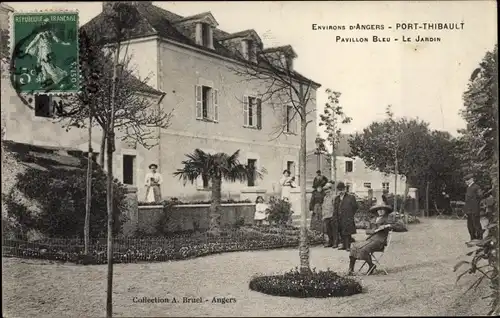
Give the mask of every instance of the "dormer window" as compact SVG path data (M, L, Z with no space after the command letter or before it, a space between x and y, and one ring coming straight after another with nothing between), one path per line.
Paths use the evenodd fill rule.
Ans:
M210 42L211 36L210 27L209 25L205 23L201 23L202 33L202 45L205 46L209 46L211 41Z
M201 22L196 24L196 43L205 47L213 49L213 35L212 26L206 23Z
M242 54L245 59L252 62L256 62L257 60L257 47L254 41L249 39L243 39L241 45L242 43Z

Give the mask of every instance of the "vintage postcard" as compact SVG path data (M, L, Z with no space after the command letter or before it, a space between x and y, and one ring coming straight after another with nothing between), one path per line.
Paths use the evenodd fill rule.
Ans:
M499 316L499 191L497 3L493 1L153 1L21 2L0 2L2 170L2 235L3 317L67 317L287 316L292 317L341 316Z

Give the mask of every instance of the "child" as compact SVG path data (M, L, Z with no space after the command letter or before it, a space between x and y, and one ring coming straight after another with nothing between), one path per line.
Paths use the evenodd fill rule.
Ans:
M254 217L255 223L258 225L262 225L266 221L268 213L269 213L269 207L268 205L264 203L264 200L262 196L258 196L256 199L256 211Z

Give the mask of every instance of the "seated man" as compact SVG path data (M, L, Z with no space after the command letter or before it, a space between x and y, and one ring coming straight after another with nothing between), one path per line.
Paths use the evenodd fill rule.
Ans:
M378 215L374 225L375 229L365 231L370 236L364 241L355 243L351 246L349 270L348 275L353 275L356 260L364 260L369 264L368 275L372 274L376 267L376 266L372 261L371 253L376 252L383 251L387 243L387 239L389 231L392 227L392 224L388 217L389 213L393 211L390 206L382 204L371 207L369 211L373 213L377 211Z

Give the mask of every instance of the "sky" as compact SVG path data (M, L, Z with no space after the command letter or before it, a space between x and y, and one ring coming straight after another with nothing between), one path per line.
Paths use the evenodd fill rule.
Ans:
M219 24L219 28L230 33L253 28L262 38L265 47L291 44L298 56L293 65L297 71L321 84L316 101L318 110L322 111L327 97L325 89L341 92L340 102L346 114L353 118L352 122L342 127L344 133L360 132L372 122L384 119L386 106L390 104L396 117L417 117L429 123L432 129L445 130L456 136L456 130L466 126L458 112L463 107L462 94L466 90L469 77L487 51L491 51L497 40L496 1L474 1L418 1L302 2L153 2L153 4L183 16L187 16L210 11ZM5 2L17 11L53 9L79 9L81 25L101 12L102 2L89 2L53 3L49 2L23 3ZM463 23L463 30L395 30L398 23L402 26L406 23L458 23ZM349 30L349 26L358 24L367 25L383 25L385 30ZM344 38L369 37L369 42L356 43L337 42L336 36ZM347 30L313 30L312 24L339 26L344 26ZM417 35L425 37L441 37L441 42L414 42ZM372 42L372 35L391 38L391 43ZM412 42L402 42L402 36L413 38Z

